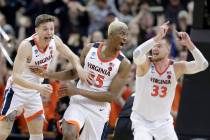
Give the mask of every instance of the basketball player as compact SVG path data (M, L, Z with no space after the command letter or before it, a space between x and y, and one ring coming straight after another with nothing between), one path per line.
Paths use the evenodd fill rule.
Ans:
M133 53L133 57L134 61L137 66L136 75L136 94L133 105L131 118L134 131L134 140L152 140L152 136L157 140L177 140L177 137L173 127L173 120L170 114L172 103L174 97L176 84L178 79L184 74L194 74L204 70L208 67L208 63L202 54L196 47L191 40L188 34L184 32L178 32L177 35L179 39L180 44L188 48L195 60L189 62L185 61L174 62L169 59L170 46L169 42L165 36L168 29L168 22L162 25L157 33L155 37L145 42L136 48ZM151 50L152 55L151 60L145 55Z
M126 42L128 32L128 28L126 24L117 20L113 21L108 28L108 38L107 42L101 42L91 43L86 46L83 50L80 59L82 65L84 65L84 70L89 73L90 78L87 83L78 82L77 87L70 83L65 85L61 86L60 90L60 94L68 95L71 96L69 106L65 112L63 119L62 126L63 136L63 140L101 140L101 137L103 130L105 124L108 120L110 109L110 102L117 99L122 88L126 82L131 66L129 60L124 56L120 50ZM46 74L48 78L59 79L65 79L66 81L67 76L74 77L72 73L67 71L55 74Z
M79 59L73 52L64 45L60 38L54 35L54 17L46 14L42 14L37 17L35 21L35 31L37 32L30 37L24 40L20 43L16 57L14 63L13 71L12 75L8 80L7 85L5 91L4 101L1 112L0 117L0 140L5 140L10 133L14 122L15 117L20 114L24 111L24 116L26 119L30 135L30 140L43 140L43 123L44 119L43 112L43 108L41 99L40 94L44 96L49 96L52 91L52 87L47 84L40 84L44 79L37 76L30 72L29 67L34 65L43 67L47 70L48 66L52 59L56 50L57 50L67 58L74 66L81 78L81 79L85 79L83 69L80 64Z

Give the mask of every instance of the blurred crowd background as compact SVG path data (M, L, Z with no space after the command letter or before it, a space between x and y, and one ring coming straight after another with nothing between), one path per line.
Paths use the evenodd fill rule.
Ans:
M107 30L108 26L116 17L127 24L129 28L129 34L127 43L122 50L125 55L132 61L132 52L137 46L155 35L157 26L168 20L170 21L170 29L168 33L170 37L171 49L170 58L177 60L187 60L187 49L176 42L176 31L184 31L190 34L193 18L194 2L191 0L0 0L0 27L11 37L9 42L5 41L1 35L0 38L0 42L7 51L12 60L14 60L19 43L24 39L30 36L34 33L34 19L40 14L46 13L56 16L55 29L55 34L61 37L64 43L66 43L73 52L79 56L81 51L86 44L90 42L105 41L107 37ZM58 120L60 120L68 104L69 98L67 97L60 99L53 93L49 99L43 98L43 102L45 110L46 120L44 131L44 135L53 139L59 139L60 133L58 127ZM8 76L11 76L12 66L7 61L1 50L0 53L0 105L3 99L4 89ZM14 136L19 137L28 136L28 130L24 118L21 116L16 119L12 134ZM135 66L133 63L132 71L125 87L122 91L122 98L124 101L134 92L135 82ZM57 54L57 58L49 69L53 71L59 71L64 69L69 66L68 63L61 55ZM176 95L172 109L172 114L176 120L182 86L182 77L177 86ZM123 105L112 103L112 111L110 117L110 127L114 128L118 116ZM55 89L59 87L57 81L49 81Z

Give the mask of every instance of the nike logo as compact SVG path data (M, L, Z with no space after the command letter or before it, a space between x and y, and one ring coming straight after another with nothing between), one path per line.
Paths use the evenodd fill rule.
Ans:
M99 109L99 111L103 111L105 109Z

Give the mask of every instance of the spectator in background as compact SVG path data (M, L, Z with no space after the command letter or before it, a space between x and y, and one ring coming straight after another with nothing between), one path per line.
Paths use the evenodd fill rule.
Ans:
M154 17L151 12L144 10L142 11L140 11L136 17L132 20L130 24L131 24L131 28L132 26L132 25L136 24L139 28L139 34L138 43L140 44L150 38L154 36L155 35L155 31L153 27L154 21Z
M12 26L9 24L7 22L4 14L0 12L0 27L4 30L6 30L10 32L11 34L11 35L15 36L15 32Z
M64 3L62 7L58 8L57 8L56 12L57 12L56 14L59 19L61 25L63 25L60 28L60 33L61 37L65 43L67 43L72 33L79 33L81 37L82 36L87 36L88 34L89 19L88 14L87 8L77 0L73 1L69 0L63 0Z
M83 44L81 34L77 31L73 33L71 33L70 32L69 37L67 41L67 44L75 54L80 55L81 51L83 48Z
M95 31L95 33L94 31L90 38L90 42L92 43L97 42L103 42L104 40L104 38L102 32L99 31Z
M105 25L106 19L107 16L110 11L107 3L107 0L95 0L92 4L87 7L89 16L90 18L90 24L88 30L88 34L92 34L94 31L99 30Z
M8 75L9 71L6 66L6 60L3 55L1 51L0 52L0 65L1 63L0 72L0 110L1 108L1 107L3 100L4 93L4 89L6 85L6 79L8 78L9 74Z
M25 16L20 13L17 18L17 24L19 27L18 33L16 34L18 34L17 43L18 45L23 39L27 38L30 34L33 34L31 33L35 31L31 31L33 30L31 29L33 25L32 24L31 19L27 16Z
M125 46L125 47L122 48L122 51L127 58L131 61L132 61L133 57L133 52L137 45L138 41L139 29L137 25L135 24L131 25L133 26L129 25L129 30L130 32L128 34L128 40Z
M177 30L180 31L187 32L189 35L191 27L190 26L188 22L189 22L189 15L187 11L183 10L179 12L178 15L178 19Z
M110 12L113 12L119 20L120 20L128 24L130 22L132 18L131 12L132 14L131 8L129 6L129 2L126 0L118 3L119 7L120 8L117 8L114 0L107 0L109 8L110 8Z
M165 14L166 20L170 20L169 21L176 24L177 26L178 21L177 16L178 18L178 13L182 10L184 10L184 7L180 1L181 0L170 0L168 5L167 6L165 10Z
M105 24L103 26L100 30L103 34L104 38L107 39L108 32L106 31L108 31L108 27L111 22L114 21L115 17L116 17L114 13L110 12L109 12L106 17L105 20Z

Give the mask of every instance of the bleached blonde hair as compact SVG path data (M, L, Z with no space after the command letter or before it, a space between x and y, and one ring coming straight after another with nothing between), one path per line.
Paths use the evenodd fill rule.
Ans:
M125 23L120 21L116 18L115 19L113 22L111 22L108 28L108 36L113 33L115 32L120 28L128 29L128 27Z

